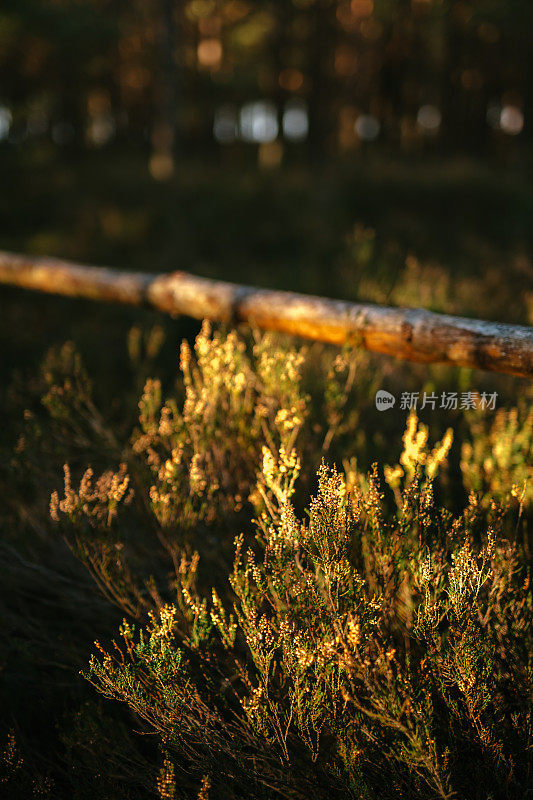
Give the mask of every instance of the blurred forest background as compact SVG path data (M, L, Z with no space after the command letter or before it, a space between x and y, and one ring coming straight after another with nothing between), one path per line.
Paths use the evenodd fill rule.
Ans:
M527 0L478 0L277 0L209 0L130 2L95 0L46 2L10 0L3 5L0 27L3 76L0 133L5 143L39 149L42 163L61 152L123 147L149 153L149 171L155 179L164 179L193 155L211 158L217 153L228 163L257 157L263 168L308 158L317 161L349 154L374 141L382 153L461 153L497 159L518 155L516 136L524 146L533 136L533 62L530 37L533 12Z
M533 314L531 249L533 197L528 171L532 167L533 109L533 57L530 45L533 8L526 0L213 0L132 0L5 0L0 11L0 168L2 177L0 247L140 270L187 269L201 274L346 298L414 305L507 321L529 322ZM3 289L7 301L2 337L10 367L34 351L35 325L47 342L59 331L78 338L80 317L60 310L73 307L48 298L31 299ZM17 328L17 344L10 340L22 313L30 324ZM92 323L87 339L100 328ZM94 319L107 312L91 309Z

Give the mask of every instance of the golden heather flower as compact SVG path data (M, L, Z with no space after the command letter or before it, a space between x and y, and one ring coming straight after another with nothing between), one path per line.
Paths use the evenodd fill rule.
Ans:
M395 467L391 467L388 465L384 465L384 473L385 479L388 485L393 489L398 487L400 483L400 479L404 476L404 471L400 465L396 465Z
M359 622L355 620L352 616L348 621L347 632L347 640L349 645L354 649L360 644L361 638L361 626Z
M440 465L446 458L453 442L453 430L448 428L442 441L436 445L427 459L426 472L429 478L433 478L435 475Z
M188 372L191 360L191 351L189 346L187 342L183 340L180 347L180 369L184 375Z
M211 783L208 775L203 777L199 793L196 800L209 800L209 791L211 787Z
M175 767L167 756L165 756L164 763L157 780L157 788L161 800L173 800L176 796Z

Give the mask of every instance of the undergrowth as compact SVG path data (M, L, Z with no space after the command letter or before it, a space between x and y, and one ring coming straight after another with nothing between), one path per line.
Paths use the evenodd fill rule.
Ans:
M493 415L471 412L458 419L459 444L450 427L432 447L429 429L411 411L397 452L386 436L378 463L361 466L375 447L361 421L361 410L384 376L373 374L364 353L308 352L269 335L246 342L236 333L212 332L206 322L193 347L181 345L179 384L166 390L159 379L146 379L134 421L126 413L121 425L111 426L97 407L90 382L74 349L68 345L48 358L28 405L13 461L14 474L26 480L25 516L41 539L61 533L74 555L85 565L113 613L98 630L98 616L91 622L95 651L83 673L100 695L116 701L112 728L105 726L105 709L81 711L76 731L63 735L69 752L99 753L99 778L85 770L85 797L104 780L109 796L177 798L455 798L524 798L532 795L532 603L527 525L531 515L532 420L526 391L516 408L500 409ZM7 730L3 759L4 786L33 796L54 796L58 784L43 769L30 778L14 732ZM136 360L142 347L155 358L160 336L130 336L130 352ZM116 774L130 773L131 787L105 776L106 752ZM39 485L56 486L45 511ZM156 753L137 744L139 731L158 747ZM22 505L15 478L10 508ZM65 462L61 490L56 476L59 461ZM111 629L118 612L123 618L116 637Z

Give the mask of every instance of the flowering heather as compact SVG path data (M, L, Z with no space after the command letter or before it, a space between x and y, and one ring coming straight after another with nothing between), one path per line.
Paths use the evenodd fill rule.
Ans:
M391 798L480 800L531 796L532 700L530 552L527 525L530 518L532 425L526 393L515 408L501 408L489 417L475 411L454 417L453 426L424 424L414 413L397 412L403 428L390 435L370 430L369 411L384 374L373 372L365 353L297 348L271 335L244 340L234 330L225 334L204 323L193 347L181 345L179 384L165 391L159 378L145 378L162 336L131 333L128 349L144 375L134 423L112 427L98 409L92 386L74 349L68 345L47 358L40 384L42 403L29 403L14 460L39 484L50 485L49 507L28 503L28 515L64 538L73 554L86 566L106 607L124 619L114 640L111 625L92 617L78 666L88 653L88 635L95 642L84 684L95 706L80 710L74 729L61 733L69 749L81 748L103 773L123 776L120 785L110 776L109 796L176 798ZM36 780L15 729L3 743L4 784L54 797L55 786L42 775ZM77 628L87 609L71 590ZM361 466L374 451L378 454L368 470ZM100 705L97 694L118 702Z

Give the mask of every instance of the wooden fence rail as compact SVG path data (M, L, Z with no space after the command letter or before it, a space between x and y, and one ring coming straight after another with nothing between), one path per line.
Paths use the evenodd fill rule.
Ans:
M416 309L347 302L291 292L269 290L202 278L183 272L156 274L123 271L77 264L50 258L37 258L0 251L0 283L57 294L138 306L149 306L171 314L231 323L244 323L339 345L348 343L403 359L425 363L438 362L477 368L533 378L533 328L457 317Z

